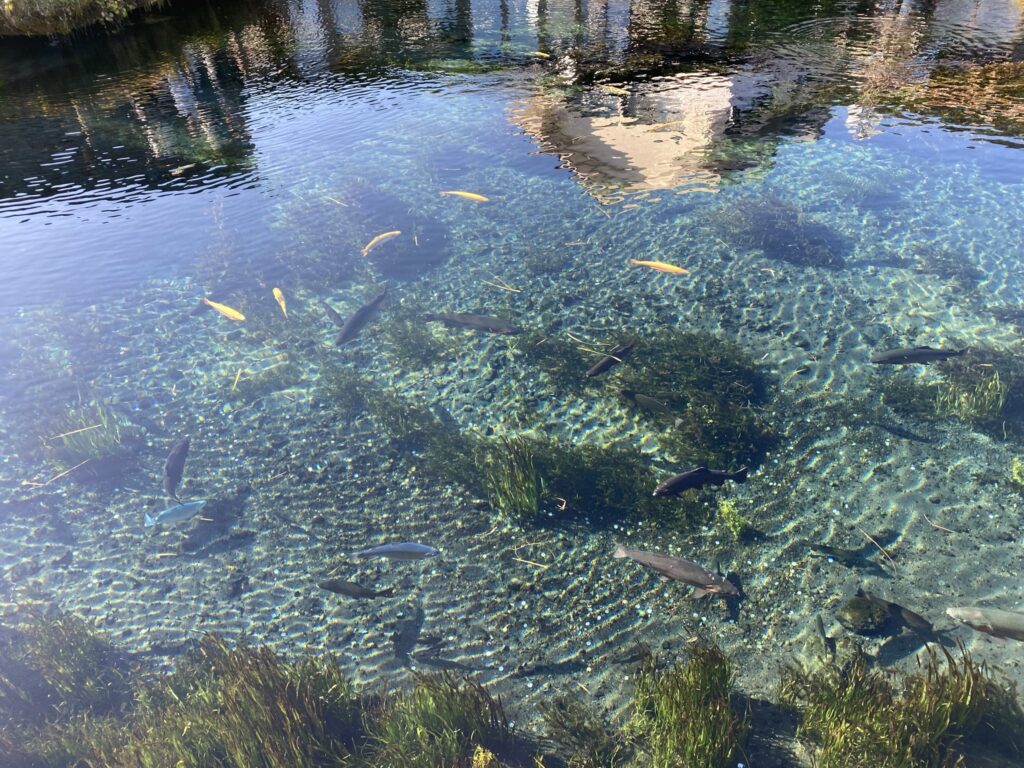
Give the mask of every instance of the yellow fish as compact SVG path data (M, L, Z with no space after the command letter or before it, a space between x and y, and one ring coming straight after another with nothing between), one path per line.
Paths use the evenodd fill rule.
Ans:
M528 53L527 55L532 56L538 58L549 59L551 58L550 54L539 50L537 51L533 51Z
M279 287L274 287L272 290L274 297L281 309L286 319L288 318L285 296Z
M455 196L478 203L489 202L489 198L479 194L466 191L456 190L450 190L439 193L443 196Z
M670 274L681 275L690 274L687 269L660 261L650 261L630 259L629 264L636 266L644 266L656 271Z
M361 253L363 257L366 257L375 247L384 242L402 234L400 230L393 230L377 235L363 247Z
M244 321L245 317L242 313L235 309L226 305L212 301L204 297L202 300L205 304L212 308L225 317L232 320L239 321Z
M629 91L620 87L608 84L598 84L598 88L612 94L619 95L629 95Z

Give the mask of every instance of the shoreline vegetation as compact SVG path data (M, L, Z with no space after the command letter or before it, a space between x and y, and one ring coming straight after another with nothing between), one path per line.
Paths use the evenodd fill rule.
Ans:
M960 645L955 656L940 645L921 654L916 672L873 668L860 650L812 669L792 664L782 670L776 702L751 701L735 689L734 662L707 639L692 642L681 659L661 658L645 646L636 648L631 707L620 722L614 722L578 691L554 691L535 713L509 709L486 685L453 670L418 672L408 685L355 687L329 654L289 661L268 649L207 634L179 659L173 672L157 672L144 658L121 651L90 624L65 612L32 615L16 626L0 625L0 747L10 768L134 767L313 768L331 766L409 768L724 768L761 762L767 744L782 745L787 765L810 764L848 768L968 768L978 755L1018 759L1024 739L1024 715L1015 690L993 675Z
M0 0L0 37L34 37L67 35L95 24L112 25L119 23L137 10L148 9L164 4L166 0Z

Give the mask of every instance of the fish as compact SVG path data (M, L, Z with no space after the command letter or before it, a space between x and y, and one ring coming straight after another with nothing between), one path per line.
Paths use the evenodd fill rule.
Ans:
M189 164L181 165L169 171L170 175L175 177L183 175L186 171L190 170L195 167L196 167L197 163L191 163Z
M500 318L490 316L467 313L429 313L424 315L424 319L429 322L434 321L442 322L449 327L459 327L499 334L514 334L519 333L520 329L514 326L510 321Z
M735 596L739 594L738 589L724 577L690 560L656 553L627 548L617 543L612 557L617 558L629 558L659 573L665 578L675 580L696 587L692 597L700 598L708 594L727 596Z
M903 606L863 591L859 589L858 594L885 608L898 624L919 634L929 636L934 634L934 626L919 614Z
M380 597L392 597L394 594L394 588L388 588L380 590L371 589L354 582L337 579L329 579L318 583L318 588L358 599L370 599Z
M176 490L182 478L185 463L190 447L190 436L187 435L174 444L165 462L163 469L163 488L167 496L180 503Z
M712 470L704 465L695 469L675 475L659 484L653 491L653 496L676 495L690 489L699 489L707 485L722 486L727 479L741 484L746 481L749 469L745 466L734 472L719 470Z
M449 190L439 193L443 196L455 196L478 203L489 202L489 198L483 195L471 192L459 190Z
M647 267L655 271L669 274L680 275L686 275L690 273L687 269L661 261L653 261L630 259L629 261L630 265Z
M190 519L200 512L206 504L207 500L198 500L185 503L179 503L165 509L155 515L145 514L145 527L152 527L158 524L168 525L184 521Z
M606 92L617 95L629 95L629 91L623 88L609 84L598 84L597 87Z
M613 349L587 371L585 375L589 378L595 377L607 371L624 360L627 355L636 345L639 341L636 337L627 342L618 346Z
M339 328L344 326L346 321L340 314L324 301L320 301L322 306L329 319Z
M247 318L241 312L229 306L216 302L204 297L202 300L205 304L215 310L226 318L236 321L243 321Z
M409 542L401 542L382 545L352 553L349 557L357 559L365 559L377 557L384 557L391 560L416 560L439 556L441 552L432 546Z
M529 56L545 59L550 59L551 55L545 52L537 50L539 51L532 51L527 54Z
M1014 612L991 608L973 607L952 607L945 610L948 616L969 626L977 631L985 633L995 637L1024 641L1024 613Z
M395 657L407 664L411 661L409 655L416 646L421 644L425 645L429 644L425 639L421 639L422 628L425 621L425 613L421 603L417 602L411 615L397 622L391 638L393 644Z
M288 316L286 305L286 301L283 293L279 287L273 287L272 292L274 297L285 317L287 320Z
M372 250L380 244L389 240L402 234L400 230L394 230L379 234L371 239L361 250L361 255L366 258Z
M956 350L937 349L927 346L900 348L872 354L870 359L872 363L881 364L902 365L919 363L924 364L937 361L942 361L954 357L961 356L967 352L968 348Z
M368 324L387 295L386 287L376 296L358 309L346 320L341 323L341 328L334 340L335 345L340 346L354 339L364 327Z

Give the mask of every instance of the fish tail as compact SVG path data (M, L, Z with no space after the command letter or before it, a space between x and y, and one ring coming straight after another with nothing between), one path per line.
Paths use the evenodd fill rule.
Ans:
M623 558L627 557L626 550L622 544L616 543L616 547L613 553L613 558Z
M145 520L144 524L146 528L156 526L156 519L147 512L145 515Z
M377 590L374 596L381 597L394 597L395 590L392 586L381 590Z

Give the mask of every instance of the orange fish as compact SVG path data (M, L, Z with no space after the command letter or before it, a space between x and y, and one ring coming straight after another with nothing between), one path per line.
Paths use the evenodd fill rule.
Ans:
M400 235L401 235L401 231L397 230L385 232L376 236L363 247L361 253L363 257L366 257L375 247L384 242Z
M235 321L244 321L245 317L242 313L235 309L226 305L212 301L204 297L202 301L207 305L225 317Z
M279 305L286 319L288 318L287 308L286 307L286 301L283 293L280 288L274 287L272 291L275 299Z
M650 261L630 259L629 264L636 266L644 266L656 271L669 274L682 275L690 274L687 269L661 261Z
M489 202L489 198L483 195L471 192L460 190L449 190L439 193L443 196L455 196L478 203Z

